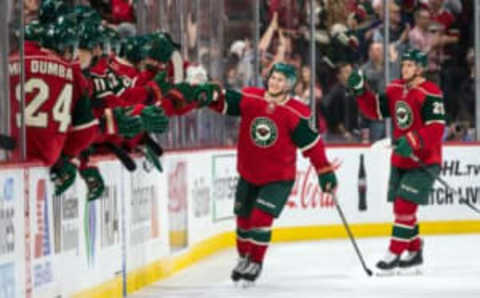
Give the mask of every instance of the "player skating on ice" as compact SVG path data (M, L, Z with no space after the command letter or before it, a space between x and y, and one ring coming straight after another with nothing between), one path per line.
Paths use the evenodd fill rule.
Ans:
M367 118L380 120L390 116L393 121L393 142L394 148L391 158L391 168L388 192L388 201L393 203L394 221L389 248L384 258L375 265L383 273L399 268L416 268L423 263L423 242L420 237L417 216L418 205L425 205L434 182L434 177L426 172L419 163L415 162L416 157L425 164L430 172L439 174L442 157L442 137L445 125L445 114L442 93L438 86L426 79L423 74L427 61L426 55L419 50L413 49L405 52L402 58L402 78L391 82L386 88L385 93L377 94L372 93L365 85L365 79L361 72L355 72L350 75L348 83L356 96L357 102L360 109Z
M204 95L208 100L213 99L209 106L216 111L228 115L241 117L239 136L237 169L240 175L235 194L234 212L236 216L236 242L239 259L231 274L231 278L235 282L242 280L252 282L258 278L261 272L266 251L271 240L273 220L279 217L293 187L296 170L296 152L298 147L304 156L309 158L318 174L320 186L324 192L333 192L338 184L334 171L336 167L327 160L324 144L320 136L308 126L310 111L307 106L291 97L290 93L296 83L297 77L294 67L283 63L276 63L272 68L267 80L267 89L248 87L239 92L234 90L221 90L217 84L204 85L205 89L198 91L200 99Z

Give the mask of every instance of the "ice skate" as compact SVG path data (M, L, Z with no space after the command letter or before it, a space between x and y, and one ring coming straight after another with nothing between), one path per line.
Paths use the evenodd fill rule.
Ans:
M418 275L422 274L423 255L422 249L418 250L420 251L411 252L407 252L404 256L403 255L399 262L399 270L398 274L401 275Z
M377 270L376 276L391 276L395 274L395 270L398 268L400 260L400 255L395 254L388 250L388 251L384 257L384 258L377 262L376 266Z
M250 262L248 265L241 274L243 282L242 284L243 288L253 287L254 283L258 278L261 272L262 268L262 263Z
M250 262L249 263L249 259L246 255L246 257L239 257L237 264L232 271L231 276L232 281L235 283L236 283L242 278L242 274L243 272L248 266Z

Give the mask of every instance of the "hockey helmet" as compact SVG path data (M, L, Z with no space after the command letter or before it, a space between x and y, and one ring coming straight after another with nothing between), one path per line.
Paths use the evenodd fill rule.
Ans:
M170 35L168 33L160 32L156 32L148 35L148 42L145 44L143 49L145 57L148 57L161 62L165 63L169 61L174 51L180 50L180 45L174 42Z
M274 72L279 72L283 74L287 79L288 84L289 86L289 90L293 90L297 82L297 75L295 67L292 65L280 62L278 62L273 65L267 78L268 80Z
M404 52L402 56L402 62L408 60L413 61L417 64L416 65L422 68L426 68L427 66L427 58L426 54L421 51L417 49L409 49Z
M40 42L43 40L45 33L45 28L39 21L35 20L33 20L33 21L26 25L24 30L25 38L26 40Z
M122 42L121 51L120 56L125 58L129 61L133 63L137 63L141 61L144 57L144 50L145 45L148 41L148 38L144 35L142 36L135 36L129 37Z
M39 8L39 18L40 22L44 24L51 23L55 22L56 18L59 16L70 12L71 7L63 0L43 0Z
M78 22L81 23L87 22L90 23L101 24L102 19L99 13L94 9L88 6L82 5L78 5L74 7L73 12L77 17Z
M94 49L97 45L102 45L105 40L105 36L103 26L95 23L85 22L79 26L78 36L79 38L79 49L86 49L90 50Z
M61 54L65 53L68 50L74 51L78 45L77 30L77 26L76 21L74 18L66 16L60 16L54 24L48 25L45 35L45 37L42 41L42 46L47 48L52 49Z

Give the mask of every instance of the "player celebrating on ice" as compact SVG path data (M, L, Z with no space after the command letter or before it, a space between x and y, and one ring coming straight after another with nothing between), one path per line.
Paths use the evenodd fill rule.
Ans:
M417 217L418 204L426 204L435 179L423 169L421 165L415 161L417 158L423 162L431 173L439 173L441 161L442 139L445 123L445 113L441 91L437 85L425 79L423 72L427 64L427 57L419 50L413 49L405 52L402 58L402 79L392 81L387 87L385 93L377 95L366 89L364 77L361 72L355 72L350 75L348 83L355 95L360 109L366 117L373 119L382 119L386 117L392 117L394 126L393 137L394 151L391 158L391 171L389 180L388 201L393 202L394 222L389 248L385 257L378 262L376 266L383 271L398 268L411 268L423 264L422 247L422 242L419 236Z
M239 135L237 168L240 175L236 190L234 209L237 224L236 239L239 260L231 275L233 281L245 280L252 282L257 279L261 271L265 254L271 239L273 219L279 217L293 187L296 171L296 150L298 146L304 156L309 158L318 173L320 186L324 192L332 192L336 189L337 181L334 172L336 166L331 164L326 157L324 144L320 136L309 127L310 109L305 105L289 96L297 80L296 72L293 66L282 63L275 63L272 68L267 80L267 90L253 87L246 88L241 92L228 89L222 91L218 85L207 84L197 90L199 97L207 98L207 102L213 100L209 107L224 114L241 117Z

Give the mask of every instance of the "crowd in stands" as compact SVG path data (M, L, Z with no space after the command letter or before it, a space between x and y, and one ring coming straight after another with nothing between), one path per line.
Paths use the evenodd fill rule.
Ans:
M315 53L314 96L317 129L323 134L327 142L372 142L386 136L386 122L370 121L360 115L353 97L346 86L346 80L354 68L361 68L365 74L370 88L378 92L384 90L389 81L400 77L400 57L407 48L417 48L428 54L427 78L438 84L443 92L449 123L444 140L471 141L473 137L475 102L473 34L473 0L390 0L388 6L390 20L388 48L384 49L384 13L383 0L316 0L313 9ZM310 53L311 39L310 0L260 0L260 40L255 46L253 22L244 22L254 17L255 0L223 1L224 13L220 18L223 28L223 47L196 45L199 54L191 55L188 50L182 52L196 63L203 64L212 78L222 80L226 87L239 89L249 85L262 84L266 74L275 62L281 61L296 65L299 79L294 91L296 97L310 105L311 76L312 70ZM167 11L177 1L129 0L65 0L79 4L90 5L99 11L105 22L125 36L136 34L136 10L139 1L145 4L148 10L154 11L159 4ZM226 118L219 126L214 115L204 115L200 112L178 121L167 141L171 142L175 133L182 133L185 141L198 142L198 138L209 139L226 138L226 144L235 144L237 121ZM213 23L204 17L187 14L184 29L189 38L178 40L191 48L202 39L201 35L209 26L217 28L220 24ZM24 4L27 21L34 16L40 0L25 0ZM389 79L385 81L384 70L385 66L384 51L389 53ZM255 69L255 53L258 57L259 70ZM215 132L222 126L221 136ZM195 1L188 1L190 6Z
M316 53L315 96L318 128L330 142L365 142L374 141L386 136L385 122L368 121L360 116L353 98L346 87L346 80L353 68L361 68L366 75L370 88L377 92L385 89L386 83L384 73L384 9L382 0L315 0L314 12ZM389 40L387 49L389 56L389 81L400 77L400 57L407 48L418 48L428 55L427 78L438 84L442 89L449 120L448 129L445 133L445 140L470 141L473 135L475 103L474 98L474 62L473 39L473 1L463 0L391 0L389 4ZM301 78L294 94L307 103L310 99L310 20L310 1L294 0L264 0L262 4L262 33L258 48L261 59L261 74L265 74L272 63L283 61L296 65ZM235 87L254 82L253 71L248 69L252 59L251 43L246 40L236 40L231 43L230 53L231 58L226 74L227 81Z

